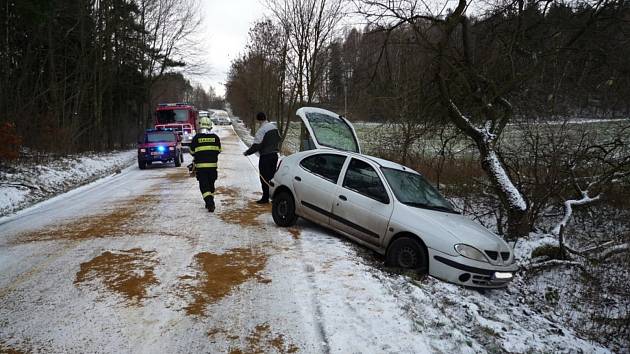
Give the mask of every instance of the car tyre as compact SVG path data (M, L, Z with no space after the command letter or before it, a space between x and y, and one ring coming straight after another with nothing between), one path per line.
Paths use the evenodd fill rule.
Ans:
M174 160L175 166L176 167L180 167L181 165L181 153L179 154L177 154Z
M139 169L144 170L146 167L146 162L144 161L140 161L139 159L138 163Z
M297 219L297 215L295 212L295 202L293 197L289 192L283 191L274 196L272 206L272 216L274 221L278 226L285 227L292 226Z
M427 273L428 257L424 247L420 243L419 241L411 237L404 236L397 239L390 245L386 256L388 265L405 269L412 269L420 271L422 273Z

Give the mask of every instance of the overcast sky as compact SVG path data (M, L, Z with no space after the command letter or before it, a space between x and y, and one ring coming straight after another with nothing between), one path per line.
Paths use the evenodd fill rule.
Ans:
M205 61L210 70L209 74L198 77L193 77L192 80L200 83L206 88L213 86L217 94L223 95L225 91L224 86L231 61L243 53L247 40L248 31L255 21L262 18L266 12L265 8L259 0L200 0L203 21L199 30L199 39L202 49L206 52Z

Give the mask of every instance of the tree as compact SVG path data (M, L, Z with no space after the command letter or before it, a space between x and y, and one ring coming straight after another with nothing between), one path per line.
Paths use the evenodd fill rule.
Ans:
M515 239L528 233L532 222L529 218L529 203L501 158L500 143L505 127L513 119L515 110L511 99L526 91L524 84L537 77L536 73L540 72L543 63L564 58L569 51L579 51L580 40L602 21L620 21L617 17L602 16L606 12L616 13L622 8L621 3L613 1L600 1L592 4L581 3L582 8L566 8L572 13L579 12L581 16L570 26L558 26L544 16L541 21L528 21L533 4L527 6L522 2L499 3L494 7L484 9L488 12L479 19L470 18L466 13L470 2L460 0L455 8L446 13L434 12L417 1L403 0L384 3L371 1L363 1L357 4L359 12L372 22L390 33L397 27L409 26L415 34L415 45L425 49L432 59L431 69L434 73L442 104L448 112L448 120L474 142L479 153L481 165L507 213L508 238ZM535 33L538 38L531 38L531 33ZM546 41L541 41L541 37L548 37Z
M0 14L0 31L3 44L0 48L0 91L0 122L9 122L15 125L16 133L22 137L25 146L57 152L121 147L135 140L136 132L146 127L151 116L151 89L158 79L174 68L181 67L188 47L186 42L198 22L194 1L154 0L55 0L49 1L26 0L17 2L4 2Z

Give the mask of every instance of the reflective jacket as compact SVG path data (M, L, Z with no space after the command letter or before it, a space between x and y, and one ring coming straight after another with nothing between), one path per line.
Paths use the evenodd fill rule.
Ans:
M260 127L256 133L252 146L245 152L246 155L250 155L257 152L261 155L272 153L277 153L279 149L279 145L281 138L278 131L277 127L272 123L267 121Z
M194 158L194 165L196 170L205 169L217 169L218 154L222 151L219 137L210 131L209 133L197 133L193 138L190 145L190 153Z

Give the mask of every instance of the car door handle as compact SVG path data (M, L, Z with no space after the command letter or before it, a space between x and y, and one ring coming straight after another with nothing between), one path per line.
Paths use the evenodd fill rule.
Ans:
M297 181L301 181L302 180L301 177L297 176L296 176L293 178Z
M347 201L347 197L343 195L339 195L339 199L344 200L342 201Z

